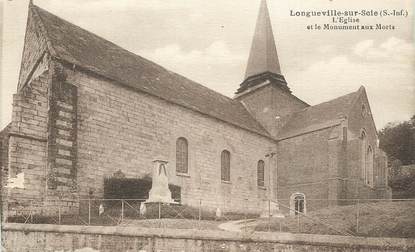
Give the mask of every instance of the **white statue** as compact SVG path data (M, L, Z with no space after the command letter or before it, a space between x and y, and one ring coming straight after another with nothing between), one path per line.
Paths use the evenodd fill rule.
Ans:
M167 168L167 161L159 160L155 160L154 162L153 160L154 166L153 165L152 183L152 187L149 193L149 199L145 202L148 203L152 202L171 203L175 203L172 199L171 192L169 189L168 185Z

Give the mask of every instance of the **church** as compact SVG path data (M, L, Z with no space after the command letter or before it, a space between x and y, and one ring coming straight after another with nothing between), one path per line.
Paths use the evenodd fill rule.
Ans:
M343 204L344 199L390 198L391 194L387 179L387 157L378 147L377 132L364 86L351 93L317 105L310 105L294 95L281 70L266 0L262 0L258 16L245 76L233 99L222 95L116 45L30 3L20 74L16 93L13 97L12 121L1 133L2 197L7 198L8 210L12 212L34 202L40 207L59 206L69 211L80 208L80 199L104 197L104 179L121 172L128 178L141 178L151 175L154 161L160 160L165 164L169 183L179 187L181 204L196 206L232 212L242 211L257 212L266 200L274 200L304 213L308 210ZM10 186L10 181L23 179L22 186ZM301 208L293 202L302 201Z

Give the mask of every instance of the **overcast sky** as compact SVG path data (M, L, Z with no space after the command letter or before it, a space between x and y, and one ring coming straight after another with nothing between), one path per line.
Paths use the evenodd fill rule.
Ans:
M357 90L363 84L366 88L378 129L382 128L387 122L407 120L415 113L415 89L414 40L415 36L413 11L415 7L414 0L268 0L269 7L282 71L294 94L312 105L320 103ZM131 51L198 82L231 98L243 79L260 0L74 0L69 1L55 0L34 0L35 4L59 16L107 39ZM4 127L10 120L11 114L12 95L16 89L26 22L28 0L3 1L3 15L3 56L0 111L0 128ZM367 17L360 18L361 24L393 24L396 30L386 31L308 31L305 27L309 24L322 24L330 22L327 17L291 17L289 11L314 10L325 10L327 9L350 10L362 10L403 9L408 11L409 17L385 17L381 18Z

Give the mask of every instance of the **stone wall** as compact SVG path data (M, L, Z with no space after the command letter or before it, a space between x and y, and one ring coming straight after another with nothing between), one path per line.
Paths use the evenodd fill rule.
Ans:
M286 91L284 91L280 88L275 86L275 84L270 84L257 89L237 98L237 100L241 101L244 105L257 121L259 121L270 133L274 137L276 137L280 128L284 125L284 116L303 109L308 106L308 105Z
M49 96L48 127L48 143L47 177L47 193L46 204L50 206L63 208L65 212L73 209L77 210L78 204L77 157L77 87L66 82L66 77L63 66L56 62L52 62L51 67L53 70L51 85L51 95Z
M307 211L332 205L347 204L347 201L338 201L338 199L364 199L391 198L391 191L387 184L387 158L384 152L377 147L377 134L364 88L358 97L350 111L347 119L333 127L316 131L280 141L278 145L277 165L278 169L278 182L277 186L278 198L284 205L289 206L290 195L294 193L304 193L307 199L318 199L315 201L307 201ZM365 184L362 177L362 141L360 137L362 130L366 131L367 141L374 151L373 178L373 185ZM366 113L362 113L362 105L365 106Z
M306 198L313 199L329 199L329 184L331 177L329 171L329 154L330 150L328 141L332 128L318 131L283 140L278 143L278 147L277 162L278 172L277 176L278 180L277 187L278 198L285 206L289 206L289 202L290 196L294 193L304 193ZM309 210L328 206L328 201L315 201L307 206ZM336 158L337 156L332 157Z
M36 27L39 23L34 21L39 18L33 12L29 12L28 20L26 29L24 46L17 93L13 97L13 106L12 117L8 142L8 161L7 165L8 177L14 180L18 174L23 178L23 186L12 188L3 188L8 198L7 202L10 215L17 214L22 211L27 211L29 206L42 206L46 193L47 144L48 133L49 88L51 77L49 69L50 58L47 52L47 41L43 35L39 32L40 27Z
M10 124L9 124L1 131L0 132L0 181L1 185L0 190L0 202L2 202L0 206L1 208L1 213L3 216L3 209L8 206L3 202L6 202L2 199L7 199L7 193L6 195L7 189L4 187L7 185L8 173L8 158L9 138Z
M93 251L104 252L118 251L123 252L131 251L150 252L156 251L161 252L173 251L188 252L201 252L205 251L226 252L251 251L277 251L294 252L298 251L321 252L337 251L348 252L363 252L382 251L386 252L415 251L415 239L381 238L369 238L344 236L277 233L269 233L259 232L248 235L241 233L233 233L215 230L196 230L150 229L135 227L95 227L14 224L9 223L4 225L2 233L2 243L6 250L15 252L32 251L52 252L61 251L76 251L77 249L88 248Z
M0 167L1 171L7 171L8 165L8 142L10 127L12 125L8 124L1 132L0 130Z
M48 118L48 88L49 72L46 70L21 89L18 93L13 96L13 109L9 140L9 154L8 172L10 178L16 178L18 174L24 174L24 188L7 188L9 209L14 209L8 213L12 215L32 204L38 205L42 204L46 191L46 178L45 173L47 165L47 140Z
M29 11L25 36L24 46L21 63L19 80L18 85L18 90L19 90L30 81L31 78L41 61L45 54L47 46L47 42L45 38L38 30L43 30L39 27L35 27L40 23L35 21L35 20L40 18L32 11Z
M366 93L363 89L351 110L347 122L348 129L347 164L347 180L345 181L347 189L347 198L390 198L390 194L391 190L387 184L387 158L384 152L378 148L378 140L376 128L374 123ZM364 183L362 176L362 140L360 136L363 129L366 134L368 144L373 148L374 154L373 180L374 184L370 186ZM362 106L365 106L366 113L362 113Z
M258 206L267 195L266 189L257 186L257 161L265 159L265 155L275 147L275 142L265 137L258 135L157 98L81 72L70 69L66 70L67 82L78 87L78 134L77 138L78 154L77 166L78 172L78 183L80 196L86 198L91 191L94 197L103 197L103 180L120 170L128 177L141 177L151 174L152 162L156 158L168 161L168 176L171 183L181 187L183 204L198 206L201 198L203 205L213 208L220 207L226 211L239 210L259 211ZM189 174L175 174L176 141L180 136L187 139L189 149ZM231 182L221 182L221 153L224 149L231 153Z
M61 65L51 61L48 54L38 55L38 47L34 46L33 48L25 47L24 57L40 57L35 64L26 67L22 66L22 72L29 71L27 83L19 89L13 98L13 110L8 149L8 173L10 178L16 178L18 174L24 175L24 186L7 189L8 205L8 215L26 215L29 209L34 213L51 214L56 214L57 208L48 206L57 206L69 209L77 209L76 164L76 113L76 88L64 82L64 78ZM42 43L35 39L41 39L29 29L26 36L27 43L31 44ZM64 146L70 142L73 146ZM65 128L68 124L70 128Z

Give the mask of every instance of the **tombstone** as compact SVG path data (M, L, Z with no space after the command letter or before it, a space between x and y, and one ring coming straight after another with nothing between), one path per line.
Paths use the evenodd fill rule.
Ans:
M149 193L149 197L146 203L174 203L173 199L172 201L171 191L169 190L167 172L167 161L159 160L153 160L154 167L153 165L152 180L152 185L151 189Z

